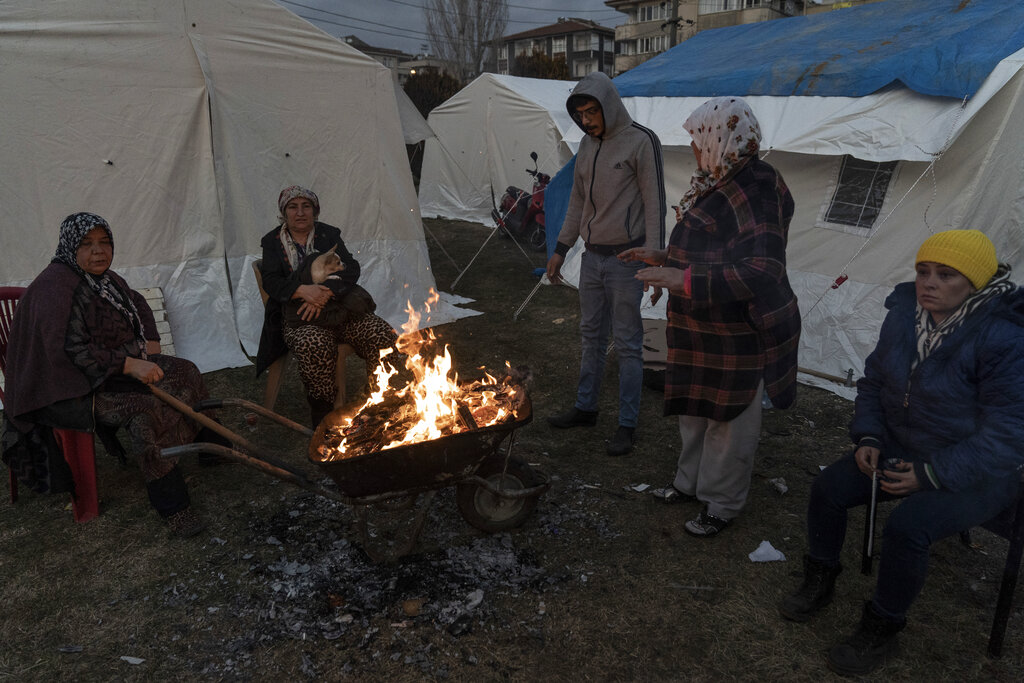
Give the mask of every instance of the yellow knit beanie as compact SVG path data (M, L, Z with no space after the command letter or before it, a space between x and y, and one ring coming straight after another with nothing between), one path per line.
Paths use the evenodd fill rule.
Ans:
M998 262L994 245L985 234L976 229L946 231L934 234L923 243L916 254L915 265L922 262L934 262L954 268L968 279L976 289L980 290L988 283L998 268Z

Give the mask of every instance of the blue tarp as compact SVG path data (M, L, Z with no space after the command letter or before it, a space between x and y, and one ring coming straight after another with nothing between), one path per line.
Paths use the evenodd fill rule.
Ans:
M568 203L574 180L574 169L576 158L575 154L554 176L545 191L545 221L547 248L548 259L553 255L557 243L557 239L567 211Z
M1024 47L1024 3L1017 0L889 0L881 2L800 17L781 19L704 31L614 79L621 96L693 96L744 95L864 96L893 84L901 84L921 94L959 98L972 96L999 61Z

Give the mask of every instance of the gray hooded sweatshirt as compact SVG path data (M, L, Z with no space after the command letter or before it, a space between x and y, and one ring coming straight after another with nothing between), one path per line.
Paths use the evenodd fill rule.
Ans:
M580 95L595 98L601 104L605 129L601 139L585 134L577 153L572 191L555 252L563 256L581 235L587 244L607 247L642 246L658 249L664 248L666 203L661 144L655 133L632 120L610 78L605 73L595 72L583 78L574 89L566 104L570 114L574 114L573 99Z

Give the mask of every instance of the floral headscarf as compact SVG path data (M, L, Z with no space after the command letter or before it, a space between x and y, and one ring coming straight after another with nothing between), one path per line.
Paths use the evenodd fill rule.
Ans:
M77 262L77 251L84 237L95 228L102 228L110 239L113 251L113 236L109 225L105 219L93 213L82 212L69 215L61 224L57 249L51 263L61 263L70 267L83 278L91 290L108 302L123 315L133 327L141 358L146 359L146 344L141 319L135 306L127 292L123 291L109 275L109 270L99 275L93 275L84 271Z
M111 230L107 221L98 215L86 212L81 212L67 216L61 224L56 252L51 262L65 264L84 277L86 275L77 262L77 251L83 239L89 232L98 227L104 229L113 247L113 238Z
M279 238L281 242L290 266L293 270L297 269L307 254L307 250L315 243L316 226L307 236L305 244L301 245L296 242L287 229L281 229ZM293 185L282 190L279 196L278 203L283 227L285 225L284 214L287 203L293 199L300 197L307 199L313 204L315 215L320 214L320 205L318 197L313 191L298 185Z
M751 109L743 99L736 97L720 97L710 99L692 112L683 125L700 151L700 165L690 181L690 188L680 201L680 210L685 212L700 198L750 158L758 154L762 135L759 124Z
M284 215L284 210L287 203L293 199L300 197L306 198L312 202L316 214L320 214L320 203L318 197L313 191L298 185L295 185L284 188L279 195L278 204L279 210L282 216Z

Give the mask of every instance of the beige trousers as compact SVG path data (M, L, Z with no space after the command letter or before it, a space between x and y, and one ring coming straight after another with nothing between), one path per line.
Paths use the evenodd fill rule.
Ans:
M735 518L743 508L749 491L754 459L758 445L761 427L763 382L761 382L753 402L738 416L731 421L721 422L701 417L679 416L679 425L682 444L673 485L681 492L695 496L706 505L710 514L726 520Z

